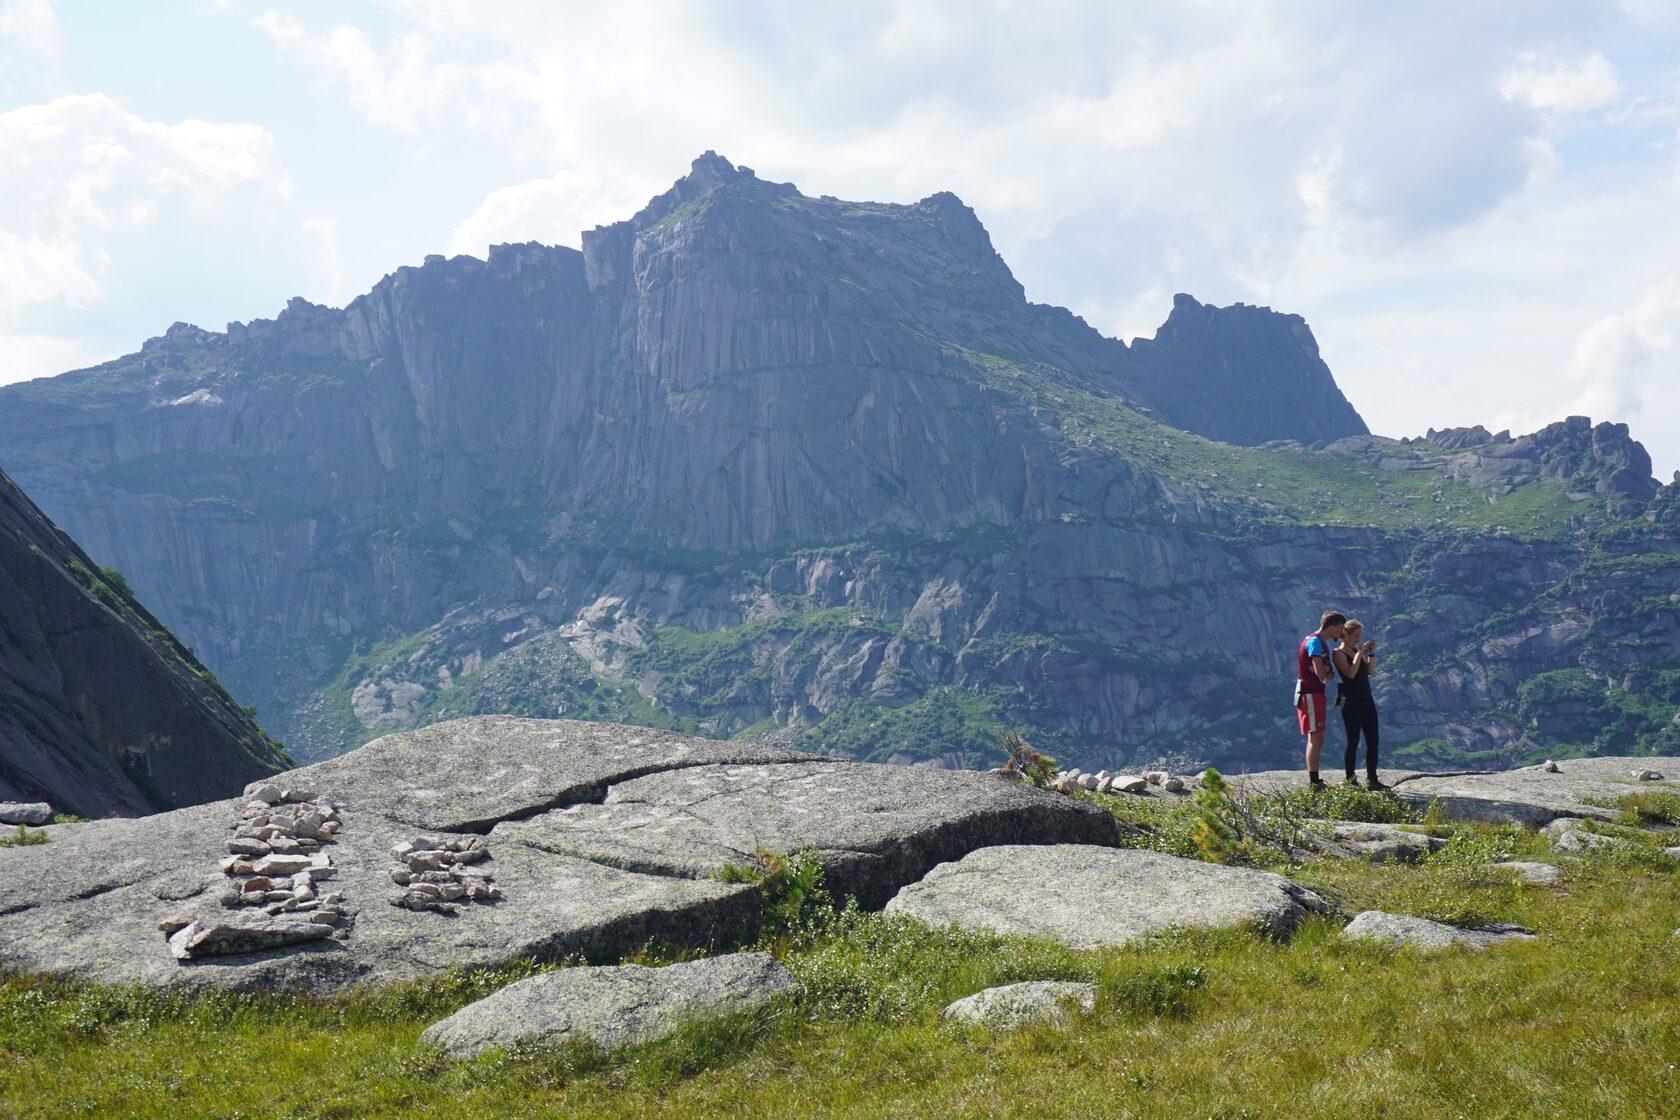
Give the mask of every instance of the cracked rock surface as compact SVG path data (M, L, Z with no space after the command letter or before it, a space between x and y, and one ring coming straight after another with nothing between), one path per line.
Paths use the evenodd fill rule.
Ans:
M493 965L522 957L614 959L652 939L693 948L728 945L755 935L761 914L757 888L710 878L725 860L745 861L760 845L781 850L816 846L835 879L882 901L935 863L986 844L1073 837L1113 843L1114 819L1089 805L978 774L946 774L831 760L616 725L480 717L387 737L336 759L271 779L331 799L343 821L332 842L333 889L343 894L340 935L266 949L178 962L159 922L183 917L207 929L227 920L220 899L229 881L221 868L245 797L146 817L53 828L49 844L0 850L0 967L119 983L331 991L355 984L419 978L453 966ZM389 905L393 851L421 834L488 855L470 864L502 893L448 913Z
M521 1045L550 1047L581 1041L608 1050L665 1036L688 1021L749 1010L799 986L793 975L769 954L743 952L655 968L634 965L564 969L518 981L426 1028L421 1042L438 1047L453 1057L466 1057L488 1048Z
M896 891L939 864L985 846L1013 842L1114 844L1117 829L1113 818L1090 805L977 773L880 766L832 760L796 761L767 765L705 766L640 778L615 786L602 805L586 805L496 827L491 837L654 874L699 878L714 876L726 863L749 864L758 848L786 852L815 847L825 867L829 889L837 899L855 893L865 908L881 907Z
M934 869L926 878L901 890L885 907L932 924L1053 938L1080 950L1121 945L1173 928L1253 927L1274 936L1288 936L1307 914L1330 909L1323 899L1279 874L1194 861L1150 851L1075 845L1029 846L1011 845L985 848Z

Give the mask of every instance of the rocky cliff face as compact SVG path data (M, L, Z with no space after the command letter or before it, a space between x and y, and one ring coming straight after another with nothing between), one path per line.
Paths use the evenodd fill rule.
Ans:
M1671 498L1624 427L1575 420L1517 439L1472 430L1405 442L1374 438L1335 386L1304 323L1257 307L1210 308L1182 296L1156 340L1124 346L1062 310L1028 303L972 211L948 194L905 207L809 198L711 155L632 220L586 233L582 252L525 244L399 270L341 311L294 300L280 316L211 333L180 324L129 359L0 392L0 457L94 554L127 570L141 591L306 758L334 753L381 731L475 711L608 718L728 735L769 731L856 756L975 761L999 722L1020 722L1070 759L1109 761L1181 752L1230 764L1277 762L1295 750L1285 695L1295 641L1328 602L1364 611L1393 654L1385 681L1392 739L1441 756L1649 744L1680 699L1667 691L1680 615L1650 587L1677 574ZM1602 611L1612 602L1638 610L1661 641L1644 693L1608 675L1617 643ZM1612 744L1597 742L1603 708L1633 698Z
M89 816L142 814L228 796L253 779L278 770L288 761L200 664L132 596L120 574L100 568L44 516L4 473L0 473L0 800L46 800L59 810Z

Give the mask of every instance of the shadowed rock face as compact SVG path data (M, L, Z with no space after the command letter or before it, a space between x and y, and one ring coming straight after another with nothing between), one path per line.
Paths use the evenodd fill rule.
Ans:
M1219 309L1181 293L1175 296L1172 313L1153 339L1135 339L1132 349L1137 361L1149 371L1147 400L1161 418L1174 425L1230 443L1253 444L1289 439L1309 443L1368 432L1364 420L1336 387L1332 373L1320 357L1316 340L1303 318L1241 304Z
M46 801L59 811L88 816L147 813L225 796L282 765L284 757L184 648L133 598L119 578L102 571L0 471L0 800Z
M842 762L631 727L490 717L449 722L384 739L328 762L279 775L273 781L335 806L340 827L326 847L334 874L317 886L340 896L331 935L267 951L177 960L161 928L268 919L222 901L236 874L222 870L244 798L132 820L53 826L49 844L0 850L0 967L125 983L327 990L428 975L446 968L578 955L613 960L650 941L697 948L734 945L755 935L761 914L757 887L718 880L725 862L749 863L761 847L816 850L834 891L876 905L935 865L991 843L1074 839L1090 845L1117 842L1117 822L1095 806L988 776L920 773L887 766ZM471 829L488 855L471 865L491 877L501 896L443 913L394 906L393 847L465 835L452 829ZM757 814L772 801L783 807L760 822Z

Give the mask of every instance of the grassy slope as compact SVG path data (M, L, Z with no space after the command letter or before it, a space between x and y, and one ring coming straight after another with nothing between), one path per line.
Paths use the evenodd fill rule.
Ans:
M1521 920L1543 937L1479 954L1426 955L1340 941L1335 920L1314 920L1287 946L1241 932L1172 936L1132 949L1078 954L1044 943L928 929L911 922L855 913L772 946L808 985L803 1000L616 1055L491 1055L461 1066L415 1048L425 1024L507 980L508 974L462 976L326 1003L266 997L157 997L12 979L0 986L0 1112L21 1117L116 1115L134 1117L783 1116L1152 1116L1237 1117L1673 1115L1680 1036L1680 876L1652 862L1597 858L1576 864L1566 891L1524 889L1481 868L1488 857L1538 854L1545 842L1514 829L1461 828L1446 851L1419 868L1317 863L1292 873L1351 913L1367 907ZM936 1015L945 1002L985 986L1029 978L1091 978L1100 986L1098 1011L1063 1028L1037 1027L999 1036L942 1025ZM1164 838L1184 822L1156 822Z

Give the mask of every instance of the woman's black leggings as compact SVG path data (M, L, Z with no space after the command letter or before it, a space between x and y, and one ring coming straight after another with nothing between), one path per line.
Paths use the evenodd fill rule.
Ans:
M1369 703L1346 703L1341 710L1347 736L1347 743L1345 757L1345 772L1349 775L1354 775L1359 741L1363 732L1366 748L1366 770L1368 775L1376 775L1378 767L1379 727L1376 705Z

